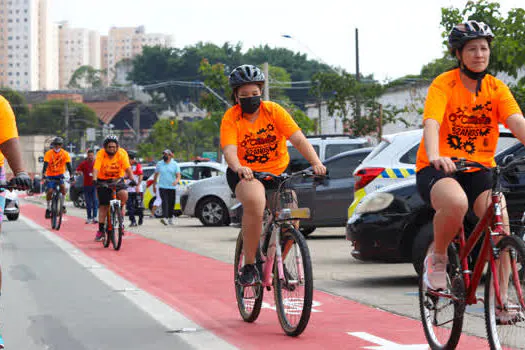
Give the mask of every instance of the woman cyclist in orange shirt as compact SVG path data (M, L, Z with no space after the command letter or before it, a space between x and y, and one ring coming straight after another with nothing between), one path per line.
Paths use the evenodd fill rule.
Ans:
M228 165L227 176L228 184L243 206L242 230L243 234L245 263L240 272L239 283L243 285L251 285L260 281L259 273L254 265L257 250L262 229L264 210L266 203L264 185L253 177L253 171L262 172L269 172L275 175L280 175L288 167L289 159L286 143L287 138L310 163L315 174L322 175L326 174L326 169L318 157L315 151L289 113L279 105L273 102L260 100L265 79L264 75L259 68L251 65L243 65L234 69L229 76L229 83L233 90L232 98L235 105L226 111L221 124L221 144L226 161Z
M482 22L468 21L454 27L448 38L451 53L458 59L459 68L443 73L434 80L429 89L425 105L423 138L417 156L417 185L422 198L432 205L436 212L434 218L434 249L425 260L423 279L428 288L445 290L447 286L446 276L447 248L462 225L464 216L470 207L478 217L482 217L489 204L492 185L492 174L487 171L475 171L455 174L456 166L451 157L463 158L480 163L488 167L495 167L494 157L499 135L498 124L504 123L520 141L525 144L525 121L519 107L507 86L501 81L487 73L490 55L490 45L494 36L489 26ZM509 219L505 210L504 223L508 226Z

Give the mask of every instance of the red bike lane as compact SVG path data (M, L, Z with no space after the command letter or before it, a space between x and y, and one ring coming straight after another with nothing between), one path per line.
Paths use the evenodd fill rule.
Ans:
M209 330L229 343L241 349L256 349L285 346L291 349L425 349L426 342L420 321L397 315L320 291L315 290L313 311L308 327L300 337L292 338L284 335L274 310L273 292L266 292L263 309L257 321L251 324L243 322L238 312L233 284L233 268L230 264L170 246L136 234L127 233L120 252L110 248L104 249L101 243L93 242L95 225L85 225L83 219L69 215L59 231L51 230L49 220L44 219L44 208L31 204L23 204L23 215L39 225L66 240L89 256L119 275L170 306L204 328ZM477 349L488 348L487 340L463 334L458 349Z

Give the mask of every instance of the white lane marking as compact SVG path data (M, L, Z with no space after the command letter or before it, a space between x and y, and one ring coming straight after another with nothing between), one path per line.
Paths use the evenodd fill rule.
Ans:
M184 330L179 332L174 332L182 339L191 346L198 349L237 349L233 346L211 332L201 327L157 298L116 274L85 254L80 250L67 241L47 230L26 217L21 216L21 220L41 234L50 241L56 245L75 260L112 289L118 291L135 305L145 312L162 325L168 330ZM197 334L193 332L187 330L198 330Z
M393 350L424 350L430 347L426 344L421 344L403 345L392 342L365 332L347 332L347 334L360 338L367 341L371 343L377 344L379 346L371 346L361 347L364 349L370 349Z

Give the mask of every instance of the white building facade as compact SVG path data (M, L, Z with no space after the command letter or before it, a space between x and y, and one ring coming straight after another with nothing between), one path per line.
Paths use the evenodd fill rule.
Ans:
M55 55L57 49L55 31L48 18L48 0L0 0L0 85L19 90L57 89L58 85L57 73L58 61Z

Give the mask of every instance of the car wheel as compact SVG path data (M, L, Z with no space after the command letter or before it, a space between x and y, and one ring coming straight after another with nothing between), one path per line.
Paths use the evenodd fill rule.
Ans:
M316 230L316 227L314 226L301 226L299 229L300 232L306 237Z
M7 219L10 221L15 221L19 218L19 214L18 213L16 214L6 214Z
M223 226L229 224L229 215L228 210L226 206L221 199L214 197L209 197L201 201L197 206L196 215L204 226Z
M74 202L74 206L78 208L86 208L86 204L83 191L82 192L78 194L77 198Z
M434 237L433 234L433 224L434 223L430 222L421 227L418 232L413 242L412 249L412 263L417 274L420 275L423 269L423 265L428 249L433 242Z
M160 206L156 208L154 215L157 218L161 218L163 217L162 212L162 207ZM150 211L151 212L153 208L153 204L155 201L156 197L154 197L150 200L148 208Z

